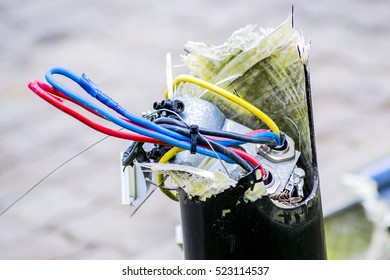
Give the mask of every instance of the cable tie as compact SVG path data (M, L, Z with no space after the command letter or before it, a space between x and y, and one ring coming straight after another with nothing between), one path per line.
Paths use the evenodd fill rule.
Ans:
M190 153L193 154L197 153L196 152L197 142L197 140L199 129L198 125L190 125L190 129L191 143Z

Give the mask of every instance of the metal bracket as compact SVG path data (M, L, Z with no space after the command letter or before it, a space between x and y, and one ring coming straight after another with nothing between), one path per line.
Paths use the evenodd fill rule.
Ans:
M129 205L131 217L135 213L149 197L153 193L158 186L148 183L146 179L145 174L142 169L137 163L132 166L127 166L124 168L120 164L121 170L122 202L123 205ZM121 155L121 159L122 161L123 152Z

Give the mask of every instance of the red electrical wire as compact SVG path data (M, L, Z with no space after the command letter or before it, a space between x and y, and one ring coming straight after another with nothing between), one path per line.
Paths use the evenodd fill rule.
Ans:
M154 138L133 133L118 131L120 130L115 130L102 125L90 119L69 107L64 104L64 99L72 102L78 105L97 116L102 117L101 115L80 103L75 101L49 85L32 79L28 84L29 88L40 97L52 105L69 115L75 118L86 125L102 133L115 137L140 142L146 142L156 144L167 145L166 143ZM256 158L241 150L236 148L229 147L229 148L254 166L259 167L263 178L265 175L264 168ZM248 135L266 130L261 129L245 133ZM224 139L222 138L214 137L210 137L210 139Z
M257 167L259 167L260 170L263 178L265 177L265 172L264 168L260 162L254 157L246 152L236 148L230 147L228 148L230 149L236 153L241 157L250 163L256 168Z
M28 83L28 87L35 93L40 97L52 105L56 107L64 112L69 115L77 119L88 126L98 131L106 134L111 136L134 141L143 142L150 142L148 143L167 145L163 142L154 138L149 137L133 133L125 132L112 129L95 122L76 111L65 105L62 98L64 95L52 87L46 84L33 80ZM102 117L95 112L84 106L75 102L75 103L79 105L98 116Z

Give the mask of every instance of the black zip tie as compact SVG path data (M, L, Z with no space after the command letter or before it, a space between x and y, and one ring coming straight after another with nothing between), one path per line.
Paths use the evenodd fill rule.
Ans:
M197 140L199 129L200 128L196 125L190 125L191 144L190 154L196 154Z

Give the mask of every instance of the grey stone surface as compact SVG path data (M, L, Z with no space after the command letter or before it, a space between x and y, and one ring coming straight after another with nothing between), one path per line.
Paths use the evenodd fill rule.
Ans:
M171 52L175 64L179 64L184 44L189 40L222 44L233 31L248 24L257 24L263 27L275 27L287 17L291 10L290 1L204 1L152 1L148 0L126 1L117 0L77 1L14 0L0 3L0 210L5 208L48 173L73 155L100 139L102 135L86 127L46 104L27 89L27 80L32 79L44 80L44 71L53 66L62 66L81 74L83 71L131 112L138 113L151 108L152 102L161 98L165 87L165 54ZM355 198L352 192L340 184L340 176L389 153L390 85L389 81L390 63L390 1L344 0L332 1L318 0L314 1L295 1L295 24L312 43L310 60L315 124L324 212L329 212ZM119 152L128 146L125 141L110 138L71 161L43 182L0 219L0 259L182 259L182 253L175 243L174 228L180 221L178 205L156 192L133 218L129 217L128 209L120 204L120 179L118 162ZM186 68L176 68L177 73L186 73Z

